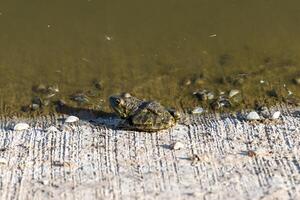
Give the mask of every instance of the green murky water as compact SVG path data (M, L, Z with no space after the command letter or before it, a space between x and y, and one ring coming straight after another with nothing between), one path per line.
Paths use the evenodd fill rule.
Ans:
M222 90L226 94L233 88L241 91L243 101L237 107L252 107L255 101L273 103L300 96L300 86L292 82L294 78L300 77L300 2L296 0L271 0L267 1L255 0L240 1L236 0L164 0L139 1L135 0L53 0L49 1L27 0L0 0L0 102L1 114L19 114L22 106L31 104L34 94L32 87L39 84L57 84L60 92L51 98L51 102L63 98L69 106L108 110L107 97L114 93L127 91L141 98L160 100L165 105L187 108L191 108L198 105L208 106L209 103L199 101L192 93L196 91L206 89L214 92L216 97ZM69 96L76 92L90 94L88 103L79 104L71 100ZM101 80L102 90L94 89L93 80ZM54 106L42 107L38 112L52 111Z

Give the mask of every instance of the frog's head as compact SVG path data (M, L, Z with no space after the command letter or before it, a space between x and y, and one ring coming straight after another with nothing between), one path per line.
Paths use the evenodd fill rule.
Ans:
M139 106L139 101L137 98L133 97L128 93L122 93L124 94L111 96L109 98L110 105L116 114L122 118L126 118Z

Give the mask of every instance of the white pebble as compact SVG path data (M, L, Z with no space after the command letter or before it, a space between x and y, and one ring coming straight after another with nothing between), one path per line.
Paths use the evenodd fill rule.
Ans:
M280 111L277 111L273 113L272 118L273 119L278 119L280 117L281 113Z
M201 107L196 107L192 112L192 114L202 114L204 111L205 110Z
M79 118L75 116L70 116L66 118L65 123L73 123L79 121Z
M179 150L184 148L184 144L180 142L176 142L171 145L171 149L175 150Z
M229 98L230 98L238 94L239 92L240 94L240 91L235 89L234 89L230 91L229 94Z
M246 117L247 120L260 120L260 117L257 112L253 111L249 113L248 114Z
M19 123L15 125L13 129L15 130L13 131L20 131L27 130L29 127L30 126L26 123Z

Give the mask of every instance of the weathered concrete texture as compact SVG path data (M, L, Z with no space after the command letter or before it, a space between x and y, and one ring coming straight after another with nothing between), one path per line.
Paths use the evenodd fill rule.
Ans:
M27 120L31 128L25 131L18 132L10 130L13 124L22 120L1 118L0 137L0 196L2 200L11 199L45 199L49 198L60 199L277 199L300 199L300 112L284 107L277 107L283 112L282 123L272 124L254 124L240 120L230 115L188 116L187 125L179 125L170 130L153 133L147 133L116 130L109 128L115 123L115 119L97 119L95 124L88 121L80 121L76 124L68 125L63 123L58 116L42 117L38 119ZM169 145L176 141L184 142L185 148L181 150L172 150ZM255 151L256 155L252 157L247 154L249 150ZM197 159L191 160L192 156Z

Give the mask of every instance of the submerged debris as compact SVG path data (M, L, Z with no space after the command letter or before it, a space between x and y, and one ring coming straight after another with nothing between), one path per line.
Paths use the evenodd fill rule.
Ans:
M30 126L26 123L18 123L14 126L13 130L16 131L20 131L27 130L29 127Z
M89 99L85 94L81 93L78 93L71 95L71 100L75 101L79 103L85 103L89 102Z
M211 100L214 98L214 94L213 93L206 90L202 90L202 91L193 92L193 96L194 94L198 99L198 100L202 101Z
M48 89L48 93L58 93L59 91L58 85L52 85L48 86L47 91Z
M240 93L240 92L241 91L234 89L229 92L229 96L227 97L231 98Z

